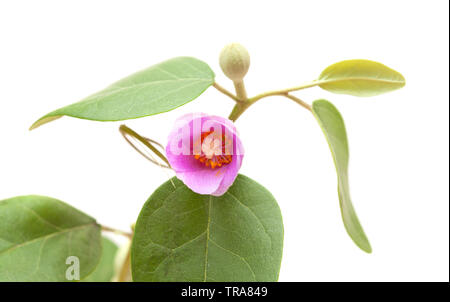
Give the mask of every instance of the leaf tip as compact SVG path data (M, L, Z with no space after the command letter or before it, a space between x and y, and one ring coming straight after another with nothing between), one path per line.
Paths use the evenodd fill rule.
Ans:
M364 233L362 233L362 237L354 237L352 234L348 233L350 236L350 237L356 245L358 247L363 251L369 254L373 253L372 252L372 248L370 243L367 237Z
M406 80L404 76L400 73L398 71L398 73L401 78L401 80L402 84L400 88L404 87L406 84Z
M372 254L372 248L369 242L368 241L362 246L363 245L359 245L360 249L369 254Z
M63 117L60 115L56 115L58 116L50 116L44 117L40 119L35 122L30 126L29 131L33 130L45 124L60 118Z

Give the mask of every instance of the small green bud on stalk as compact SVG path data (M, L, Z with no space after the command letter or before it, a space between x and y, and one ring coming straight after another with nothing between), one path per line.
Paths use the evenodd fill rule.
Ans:
M247 95L244 84L243 79L247 72L249 68L250 64L250 57L248 51L241 44L237 43L231 43L224 47L220 54L219 61L220 66L224 73L228 78L232 80L235 87L236 92L236 96L239 100L243 102L247 101Z
M225 46L222 50L220 54L219 60L220 66L226 76L234 82L238 82L242 81L248 70L250 65L250 57L248 51L241 44L237 43L232 43Z

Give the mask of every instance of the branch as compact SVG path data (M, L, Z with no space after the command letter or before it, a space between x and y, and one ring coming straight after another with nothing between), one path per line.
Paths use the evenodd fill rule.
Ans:
M119 230L102 225L101 226L101 230L103 231L110 232L127 237L131 239L132 237L132 233L127 232Z
M232 93L221 86L215 82L212 86L218 90L220 92L224 94L232 99L237 102L240 102L240 100Z
M303 107L310 111L312 111L312 106L307 103L303 101L297 97L294 96L287 93L282 95L292 100Z
M317 81L313 81L302 85L290 88L280 90L276 90L263 93L260 94L253 97L248 100L252 103L253 103L265 97L279 95L285 95L290 92L304 89L316 86L320 84L321 83Z

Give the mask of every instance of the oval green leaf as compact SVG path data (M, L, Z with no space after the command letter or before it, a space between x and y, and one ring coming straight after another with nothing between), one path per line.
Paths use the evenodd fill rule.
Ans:
M349 153L347 137L345 126L342 116L333 104L325 100L316 100L312 106L312 111L324 133L330 148L336 168L338 177L338 192L342 218L346 229L348 233L357 246L367 253L371 253L372 249L367 237L364 232L354 209L350 196L349 188L348 171Z
M102 252L100 260L96 268L87 278L83 279L83 282L111 282L113 278L114 274L114 264L115 258L118 248L116 244L104 236L102 239Z
M341 94L347 94L362 97L366 97L373 96L392 91L401 88L405 85L405 79L400 73L380 63L368 60L346 60L334 64L326 68L321 74L317 80L320 87L331 92Z
M283 226L280 210L273 196L263 187L249 178L239 174L234 183L225 194L219 197L196 194L176 178L172 178L155 191L145 204L137 220L132 247L132 272L134 281L277 281L281 262L283 239Z
M102 250L101 241L101 232L100 227L93 218L58 200L52 198L40 196L22 196L0 201L0 281L67 281L66 272L72 264L76 264L72 260L67 263L69 256L79 257L79 276L81 280L89 275L96 267L99 262ZM71 269L70 276L76 276Z
M131 75L80 101L52 112L42 117L31 126L30 130L63 116L69 116L84 119L99 121L115 121L138 118L170 111L194 99L204 92L214 81L214 73L206 63L191 57L176 57Z

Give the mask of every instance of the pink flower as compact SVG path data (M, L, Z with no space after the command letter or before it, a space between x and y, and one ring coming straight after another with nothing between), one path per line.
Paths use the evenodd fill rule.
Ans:
M166 152L167 158L177 177L182 181L193 191L199 194L207 194L217 196L222 196L233 183L241 166L244 154L244 150L236 129L233 123L229 120L225 118L217 116L212 116L201 113L191 113L180 117L176 122L174 127L169 136Z

